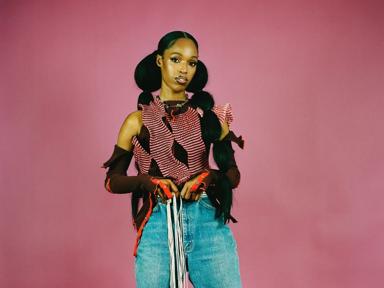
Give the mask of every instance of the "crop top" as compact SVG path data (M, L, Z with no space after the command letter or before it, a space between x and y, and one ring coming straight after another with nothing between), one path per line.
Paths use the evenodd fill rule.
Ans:
M209 154L209 146L203 140L201 129L200 118L203 114L202 110L192 108L188 102L179 109L170 113L167 111L167 105L162 102L158 96L154 96L154 100L147 105L141 105L143 125L139 136L134 136L132 140L133 146L133 152L139 173L168 178L172 179L178 185L182 184L198 173L209 168L208 158ZM233 119L230 104L223 106L215 106L214 110L221 120L230 123Z

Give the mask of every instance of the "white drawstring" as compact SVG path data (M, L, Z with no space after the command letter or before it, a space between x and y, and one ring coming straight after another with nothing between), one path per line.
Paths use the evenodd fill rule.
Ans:
M171 230L172 232L172 224L171 213L170 202L173 200L169 199L167 201L167 216L168 236L168 241L170 256L170 287L175 287L175 275L174 271L175 267L175 263L173 255L174 246L174 242L173 233L170 233Z
M179 213L177 210L177 205L176 196L173 194L173 198L167 200L167 216L168 236L168 240L170 256L170 287L173 288L177 287L182 288L188 287L186 276L186 266L184 254L183 241L183 229L182 225L183 221L182 216L182 200L180 197L180 204ZM172 229L171 202L173 202L173 209L174 229ZM177 278L176 280L175 264L177 268Z

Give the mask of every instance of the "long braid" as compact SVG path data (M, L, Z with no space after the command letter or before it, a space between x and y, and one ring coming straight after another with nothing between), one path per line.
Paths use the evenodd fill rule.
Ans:
M216 212L216 217L220 217L223 213L225 223L229 222L230 216L230 211L232 206L233 196L232 185L225 173L228 169L231 163L231 157L234 152L230 141L219 141L221 133L221 127L220 122L216 114L211 110L214 105L214 100L211 94L202 90L194 93L191 100L192 106L200 108L204 111L203 116L201 119L202 135L208 148L213 143L213 157L221 173L219 173L214 191L212 190L207 193L211 201L217 209Z

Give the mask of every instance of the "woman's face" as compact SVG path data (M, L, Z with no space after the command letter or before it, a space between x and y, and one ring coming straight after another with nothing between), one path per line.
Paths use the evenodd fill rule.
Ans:
M198 52L196 47L193 41L187 38L180 38L169 48L165 50L163 56L157 54L157 65L161 68L162 78L162 88L164 84L173 91L178 92L185 90L188 85L191 81L196 71L196 67L198 59Z

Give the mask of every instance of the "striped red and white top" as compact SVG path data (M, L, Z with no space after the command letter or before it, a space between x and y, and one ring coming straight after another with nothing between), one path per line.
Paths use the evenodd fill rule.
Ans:
M154 96L152 101L147 105L141 105L143 126L149 131L149 147L143 147L138 137L134 136L132 140L134 157L139 173L149 174L152 165L156 165L163 177L172 178L177 185L182 184L194 175L209 167L208 159L209 150L203 141L200 120L203 115L203 111L199 108L196 109L188 105L182 113L169 115L166 110L165 105L158 96ZM216 105L211 109L218 117L221 123L226 122L230 125L233 120L232 110L231 105L228 103L224 105ZM181 160L180 154L185 155Z

